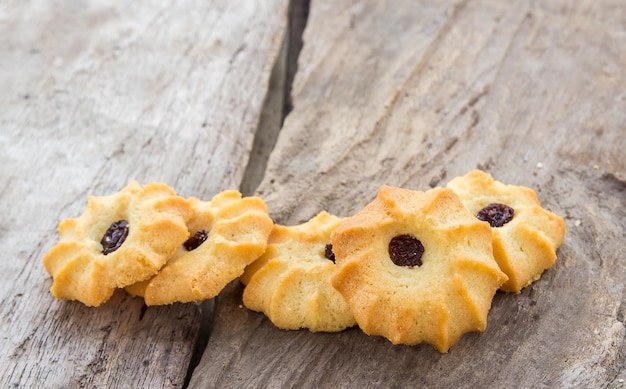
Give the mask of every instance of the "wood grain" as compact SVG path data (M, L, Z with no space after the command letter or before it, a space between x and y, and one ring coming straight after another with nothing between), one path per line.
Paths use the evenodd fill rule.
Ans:
M106 195L117 191L133 178L141 182L160 181L168 183L182 195L209 198L220 190L238 188L250 153L271 70L283 40L288 2L281 0L262 2L232 1L140 2L101 1L85 2L10 1L0 4L0 144L0 249L4 254L0 272L0 387L116 387L182 387L200 327L201 311L192 304L146 309L141 301L119 293L104 306L91 310L78 303L54 300L48 291L51 281L41 265L41 255L57 242L56 225L62 218L79 216L89 195Z
M343 217L353 214L372 199L382 184L425 190L479 166L502 181L534 188L545 207L565 217L569 230L555 266L519 295L496 294L485 333L468 334L447 354L440 354L429 346L393 346L383 338L365 336L356 328L333 335L275 329L265 317L241 308L241 285L235 283L217 299L211 339L189 387L547 387L624 387L625 372L626 250L626 160L622 151L626 148L626 29L626 5L616 0L567 2L563 0L498 2L494 1L330 1L312 0L293 92L294 109L286 119L257 193L265 198L277 223L298 224L324 209Z

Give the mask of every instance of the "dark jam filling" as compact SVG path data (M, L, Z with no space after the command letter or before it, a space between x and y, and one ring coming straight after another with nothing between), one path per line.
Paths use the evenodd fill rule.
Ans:
M491 227L501 227L505 224L512 220L514 216L514 209L504 204L496 203L492 203L483 208L478 212L477 217L479 220L488 222Z
M189 251L191 251L195 249L201 245L207 239L208 235L206 231L204 230L199 230L191 237L186 241L182 245Z
M335 255L332 249L332 244L326 244L325 249L325 254L324 252L325 257L335 263Z
M407 266L411 267L416 266L422 266L422 261L421 259L424 252L424 247L420 241L411 235L405 235L407 234L394 237L389 243L389 254L392 262L398 266Z
M128 235L129 229L127 220L120 220L111 224L103 236L100 242L103 248L102 253L106 255L115 251L123 244L126 239Z

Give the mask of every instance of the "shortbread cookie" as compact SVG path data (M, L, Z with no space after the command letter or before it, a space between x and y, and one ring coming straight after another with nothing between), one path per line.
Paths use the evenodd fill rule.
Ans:
M478 170L474 170L461 177L457 177L450 181L447 187L455 191L467 209L478 218L489 223L492 228L494 256L502 271L508 275L509 280L500 288L504 291L518 293L525 287L540 278L541 274L556 262L556 249L562 244L566 231L565 222L561 217L542 208L535 192L530 188L505 184L494 180L491 175Z
M355 325L354 317L342 296L331 285L330 278L335 268L334 257L330 243L330 233L343 220L324 211L307 222L296 226L287 226L275 225L270 237L266 253L249 267L241 278L246 285L243 294L243 303L249 309L264 313L278 328L294 330L306 328L313 332L336 332Z
M362 330L369 335L381 335L395 344L413 345L424 342L432 345L441 352L445 352L467 332L484 330L494 294L507 277L501 272L492 256L491 233L489 226L479 221L467 211L452 190L438 188L423 192L383 186L374 200L355 215L346 219L330 236L337 263L336 271L331 280L333 285L345 298Z
M161 305L176 302L187 302L203 300L216 296L227 284L241 275L245 267L264 253L273 224L264 201L257 197L242 198L240 193L235 190L220 192L208 202L194 198L188 199L194 211L188 226L191 238L177 250L160 272L149 280L131 286L125 289L132 295L143 296L147 305Z
M188 237L186 222L191 215L191 210L186 200L177 196L171 188L162 183L151 183L142 187L133 180L121 192L105 197L89 197L85 211L80 217L64 219L59 225L60 242L49 250L42 259L45 269L53 278L51 291L55 298L77 300L89 306L98 306L110 298L114 290L146 279L154 275L174 252Z

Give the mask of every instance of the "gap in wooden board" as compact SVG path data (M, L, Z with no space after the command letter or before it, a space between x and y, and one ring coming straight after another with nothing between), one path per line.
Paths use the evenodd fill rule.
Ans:
M271 73L267 93L262 110L249 159L240 186L240 190L243 196L250 196L254 194L264 175L269 157L273 149L284 120L292 108L291 101L291 88L297 68L298 58L303 45L302 36L307 20L310 0L291 0L289 6L287 32L282 43L280 52ZM184 383L183 388L187 388L195 369L201 360L210 338L214 307L214 299L198 302L202 315L202 321Z

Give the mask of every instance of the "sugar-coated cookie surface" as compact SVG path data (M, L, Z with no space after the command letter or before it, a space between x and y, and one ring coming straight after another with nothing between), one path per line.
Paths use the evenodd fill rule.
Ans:
M147 279L156 273L173 253L188 237L186 223L191 215L191 210L186 200L176 196L174 191L165 184L151 183L142 187L133 180L118 193L103 197L90 196L85 211L80 217L64 219L59 225L60 241L45 254L42 261L46 270L53 278L51 291L55 298L77 300L89 306L97 306L108 300L116 289Z
M455 191L471 214L480 217L492 225L494 256L502 271L508 275L509 280L500 288L504 291L517 293L534 281L538 280L543 272L554 264L556 257L556 249L562 244L566 231L565 222L561 217L542 208L534 191L530 188L505 184L495 180L487 173L474 169L465 175L451 180L447 187Z
M440 188L422 192L383 186L374 200L355 215L348 218L333 231L331 239L336 259L336 271L331 280L333 285L345 298L362 330L369 335L381 335L395 344L415 345L428 342L441 352L445 352L467 332L484 330L494 294L507 277L501 272L492 256L491 231L488 225L479 221L467 211L452 190Z
M342 219L323 211L307 222L296 226L287 226L275 225L270 236L267 250L264 255L247 268L241 279L246 286L243 295L244 305L249 309L263 313L279 328L295 330L305 327L311 331L336 332L355 325L355 320L346 302L339 292L332 287L330 280L335 268L330 240L330 235Z
M149 280L127 287L126 290L132 295L143 296L147 305L160 305L178 302L189 302L203 300L216 296L227 284L241 275L246 266L263 254L267 245L267 240L273 225L264 201L257 197L242 198L240 193L234 189L218 193L208 202L193 198L188 200L193 210L193 215L188 223L191 238L184 244L179 244L178 249L159 272Z

